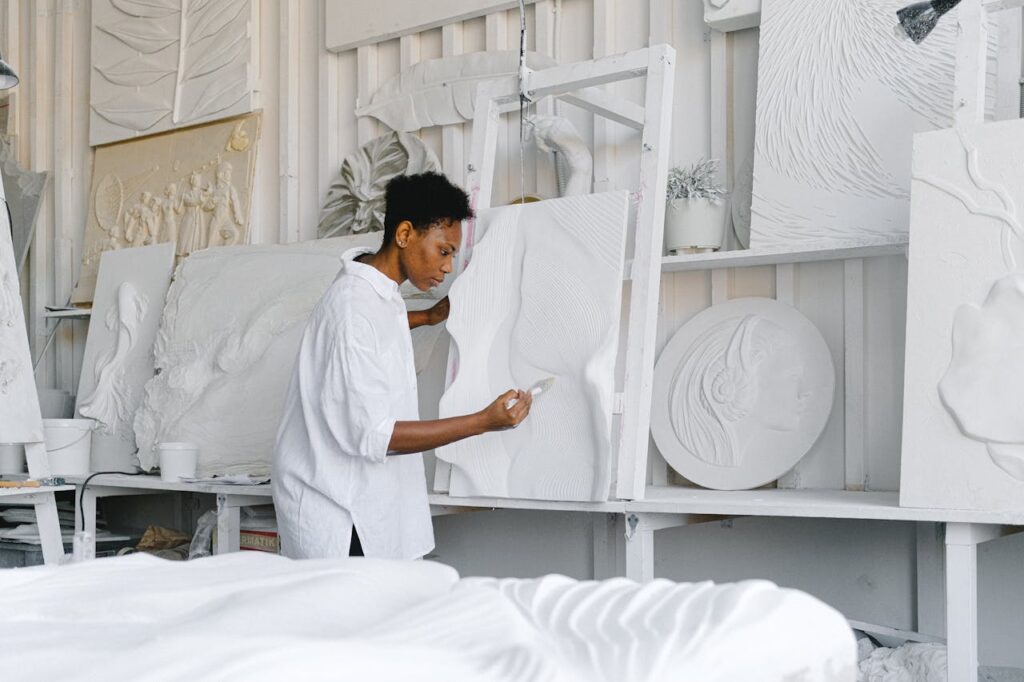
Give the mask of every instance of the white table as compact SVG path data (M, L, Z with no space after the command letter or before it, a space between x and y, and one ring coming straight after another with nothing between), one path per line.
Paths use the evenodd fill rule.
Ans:
M96 527L96 499L103 497L145 495L182 492L216 495L217 539L214 553L238 551L240 542L240 507L263 505L272 503L271 485L239 485L177 482L165 482L157 475L102 474L92 478L83 494L83 486L86 476L70 476L65 478L68 483L74 484L76 491L76 530L87 530L95 539Z

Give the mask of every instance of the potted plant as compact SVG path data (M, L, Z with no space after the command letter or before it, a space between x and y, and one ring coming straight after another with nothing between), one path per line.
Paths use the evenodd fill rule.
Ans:
M698 253L720 249L726 232L729 209L725 189L714 179L718 169L718 160L704 159L685 169L678 166L670 170L667 187L667 202L665 218L665 243L667 251L672 254L683 253Z

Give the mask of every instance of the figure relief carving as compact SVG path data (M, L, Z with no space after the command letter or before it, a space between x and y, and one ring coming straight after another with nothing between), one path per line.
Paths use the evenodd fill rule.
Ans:
M173 243L178 260L207 247L244 244L248 241L248 220L255 166L259 125L258 113L238 120L224 121L97 149L90 221L87 226L82 273L73 297L74 302L91 301L100 254L105 251L161 243Z
M129 440L133 437L132 426L133 415L130 406L137 406L137 398L131 394L131 388L127 380L129 358L138 338L139 326L146 314L148 301L131 282L124 282L118 288L116 305L109 308L104 324L112 332L116 332L116 341L113 347L107 350L96 363L94 371L95 389L79 403L79 411L83 416L95 419L106 433L115 434Z
M673 429L685 447L703 461L716 466L735 467L743 465L743 456L762 429L789 431L797 429L810 394L803 382L804 370L793 338L781 327L760 315L747 315L737 325L734 319L726 320L712 327L695 342L680 364L672 390L670 412Z
M783 475L808 452L824 429L832 407L835 379L831 353L817 328L796 309L768 298L740 298L708 308L692 318L669 341L657 362L652 402L651 432L662 456L681 475L702 486L719 489L740 489L761 486Z
M209 247L238 244L241 236L241 227L244 223L244 218L237 191L231 182L232 170L231 163L223 162L218 165L215 182L203 204L203 209L211 213L209 228Z

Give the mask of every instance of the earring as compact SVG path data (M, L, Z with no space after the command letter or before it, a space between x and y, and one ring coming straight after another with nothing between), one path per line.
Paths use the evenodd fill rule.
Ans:
M406 246L406 242L402 241L404 242L399 242L398 245L401 248L405 248Z

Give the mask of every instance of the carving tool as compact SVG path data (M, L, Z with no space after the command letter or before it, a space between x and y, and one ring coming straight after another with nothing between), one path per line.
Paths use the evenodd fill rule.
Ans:
M527 391L535 398L548 391L555 382L555 377L548 377L535 382ZM512 407L518 402L518 398L511 398L506 404L507 409Z

